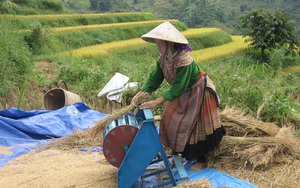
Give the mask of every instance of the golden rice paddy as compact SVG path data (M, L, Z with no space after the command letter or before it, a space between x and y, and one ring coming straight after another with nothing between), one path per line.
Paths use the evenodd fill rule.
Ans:
M131 22L117 23L103 24L87 25L81 26L63 27L50 29L49 32L54 33L58 33L74 31L79 31L95 29L101 29L116 28L132 26L147 25L152 25L157 24L157 25L167 20L152 20L154 21L149 21ZM178 22L178 20L168 20L171 22Z
M231 36L233 41L229 43L222 45L214 47L208 48L191 52L190 55L198 62L202 62L214 59L223 57L234 54L247 49L247 45L244 41L244 38L241 36Z
M142 12L125 12L121 13L104 13L86 14L53 14L35 15L4 15L7 16L18 18L29 19L33 18L48 19L66 18L79 18L83 17L92 18L107 16L117 16L128 15L132 16L139 15L148 15L152 16L153 15L152 13Z
M148 44L140 38L135 38L137 39L133 39L102 44L85 47L62 53L65 54L72 55L76 57L90 57L102 55L107 55L110 51L114 51L120 49L128 48L136 46L143 46ZM244 39L240 36L232 36L233 41L227 44L219 46L191 52L191 55L195 60L200 62L215 58L223 57L230 54L246 49L247 47L246 43L244 43ZM187 38L206 34L221 30L217 28L197 28L195 29L189 29L182 32Z

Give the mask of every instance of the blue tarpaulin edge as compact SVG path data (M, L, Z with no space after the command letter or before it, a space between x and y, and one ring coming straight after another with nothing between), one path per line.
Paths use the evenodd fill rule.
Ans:
M0 154L0 167L5 166L9 161L29 152L54 138L58 138L66 136L77 130L85 130L93 126L98 121L106 117L107 115L91 109L83 101L78 103L55 110L37 110L27 111L16 108L9 108L9 109L0 111L0 146L11 147L8 154Z

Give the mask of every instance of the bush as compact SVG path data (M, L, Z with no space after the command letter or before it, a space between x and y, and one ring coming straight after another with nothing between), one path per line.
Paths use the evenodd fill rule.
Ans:
M39 2L39 6L37 6L41 9L50 10L52 10L56 12L61 12L63 11L63 7L62 7L61 3L52 1L44 0L43 0Z
M29 35L25 35L24 38L24 40L27 44L33 53L33 54L38 55L43 53L43 49L45 45L47 40L43 30L42 31L42 27L39 23L32 31Z
M280 126L284 126L289 124L289 122L294 122L296 127L299 126L299 115L297 115L300 111L300 107L299 103L295 103L293 100L289 100L289 98L284 92L280 91L279 91L275 93L274 94L271 98L267 100L261 114L261 117L263 121L271 122L275 122Z
M15 13L19 12L18 7L14 4L9 1L4 1L0 3L0 13L3 14L17 14Z
M27 15L34 14L38 14L38 11L42 10L44 12L39 12L45 14L45 10L47 13L52 12L62 12L63 10L63 8L60 2L53 1L49 0L9 0L11 1L6 0L8 1L3 1L0 5L0 9L1 13L12 14L22 14Z
M0 42L1 40L0 47L0 55L1 59L0 64L1 69L0 70L0 83L1 81L0 90L0 96L4 94L13 88L21 85L27 76L31 73L33 66L31 53L29 51L27 47L22 39L22 37L17 34L12 35L13 31L10 30L10 26L4 21L0 19Z
M276 70L283 69L291 66L300 65L300 58L299 54L295 52L284 46L280 46L272 51L270 54L270 60L269 65L275 69Z

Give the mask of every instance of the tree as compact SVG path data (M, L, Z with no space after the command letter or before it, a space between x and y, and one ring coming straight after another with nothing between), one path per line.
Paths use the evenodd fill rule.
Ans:
M262 9L258 10L254 10L246 13L239 18L241 22L237 27L245 30L242 31L243 37L247 37L244 42L250 42L248 46L253 47L256 49L260 49L262 57L264 60L266 59L265 52L266 49L272 50L278 46L288 45L291 50L296 49L299 43L295 33L294 23L291 19L288 14L279 11L275 13L266 12Z
M95 10L103 12L106 12L110 10L111 8L111 4L110 0L90 0L91 8L91 10Z
M102 12L106 12L110 10L111 8L111 1L109 0L100 0L99 3L99 10Z
M97 0L90 0L90 5L91 3L90 9L93 10L98 10L99 6L99 4Z
M45 33L42 28L41 24L37 24L39 25L35 26L30 34L24 36L24 40L25 42L33 53L33 54L38 55L43 53L43 50L46 43L46 37Z

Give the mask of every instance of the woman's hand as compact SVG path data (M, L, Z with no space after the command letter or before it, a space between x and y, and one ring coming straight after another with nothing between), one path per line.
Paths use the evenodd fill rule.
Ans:
M155 100L150 101L143 103L138 107L141 109L145 109L147 108L154 109L158 107L163 104L166 100L162 97L158 98Z

